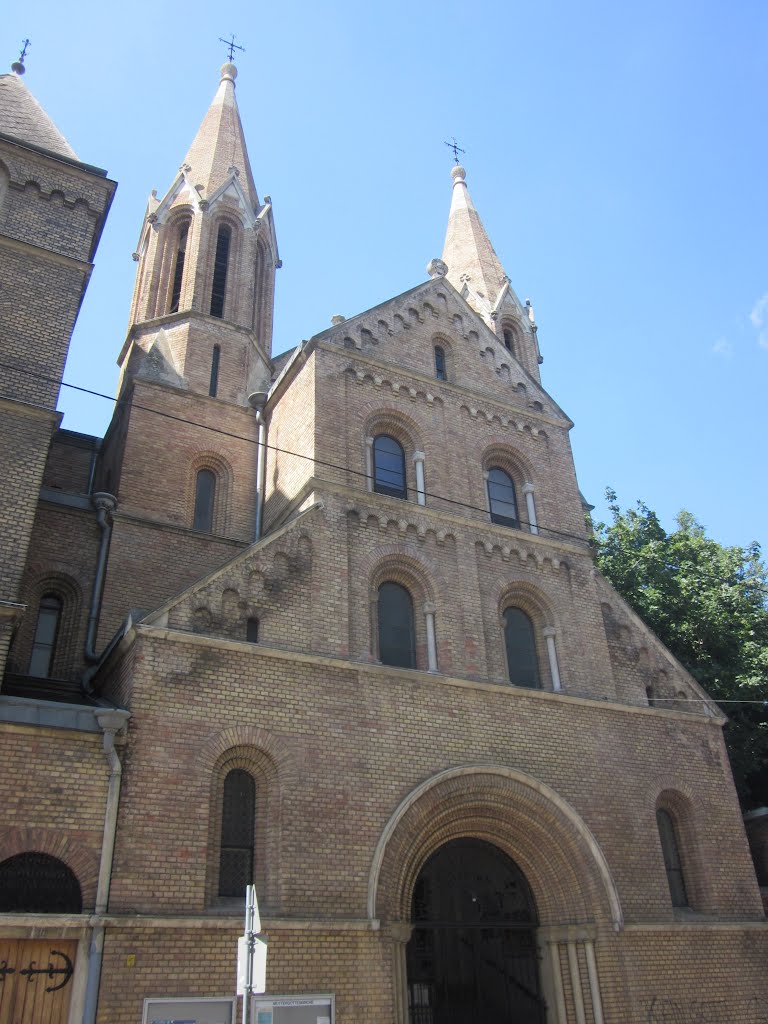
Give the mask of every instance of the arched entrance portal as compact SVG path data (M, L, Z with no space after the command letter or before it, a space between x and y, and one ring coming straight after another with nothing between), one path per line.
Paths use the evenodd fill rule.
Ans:
M533 898L526 879L515 863L496 846L478 839L462 838L445 843L425 863L415 883L412 910L413 931L406 948L409 1024L544 1024L545 1005L540 993L535 933L537 918Z

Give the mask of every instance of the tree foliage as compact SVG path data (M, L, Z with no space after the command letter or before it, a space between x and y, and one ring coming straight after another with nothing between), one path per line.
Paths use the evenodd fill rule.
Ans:
M674 532L666 533L655 513L642 502L622 512L613 491L606 491L613 520L611 524L598 523L594 527L598 566L605 576L709 694L719 702L730 720L725 734L739 795L745 808L768 804L768 702L768 665L768 574L757 543L744 547L726 547L706 536L705 531L689 511L679 513Z

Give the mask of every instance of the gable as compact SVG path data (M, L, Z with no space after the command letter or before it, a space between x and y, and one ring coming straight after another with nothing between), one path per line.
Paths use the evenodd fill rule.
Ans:
M550 416L571 426L567 416L494 332L445 278L437 277L354 317L336 324L313 339L363 355L383 364L395 364L405 370L411 370L435 380L435 346L439 346L446 352L448 368L446 383L454 383L466 389L512 405ZM515 314L522 323L523 313L519 311ZM514 299L509 296L510 310Z

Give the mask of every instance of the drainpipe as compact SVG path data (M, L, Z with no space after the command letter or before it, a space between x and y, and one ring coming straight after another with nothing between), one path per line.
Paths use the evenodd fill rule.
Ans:
M101 607L106 565L112 530L112 523L109 514L115 510L118 500L111 494L104 492L96 492L90 497L97 513L97 520L101 533L94 581L88 620L85 648L85 659L92 663L99 661L99 654L95 651L96 635Z
M94 1024L96 1018L105 935L105 927L100 922L101 917L107 912L115 841L122 772L121 763L115 747L115 735L127 722L129 712L116 709L99 709L94 712L103 733L103 748L110 769L95 910L96 923L93 928L90 941L83 1018L83 1024Z
M262 526L266 464L266 423L264 415L264 410L268 396L266 392L255 392L249 396L249 402L255 411L258 428L256 482L256 503L255 518L254 541L260 540L262 533Z

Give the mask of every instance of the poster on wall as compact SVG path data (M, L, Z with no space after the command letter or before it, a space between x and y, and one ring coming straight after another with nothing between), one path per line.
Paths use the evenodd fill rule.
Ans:
M234 1024L234 998L190 998L186 999L168 998L152 998L144 1000L143 1024Z
M334 997L331 993L319 995L291 996L253 996L251 1020L253 1024L334 1024Z

